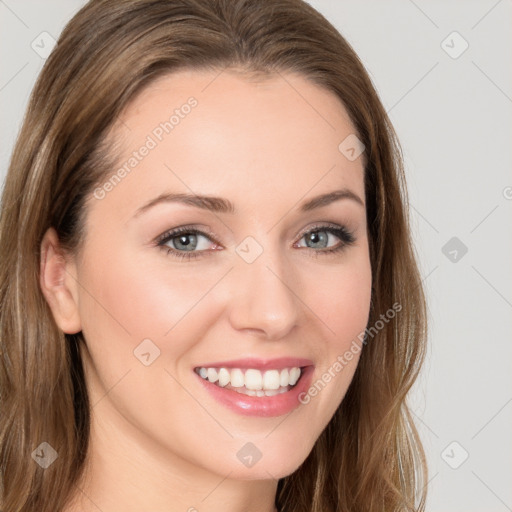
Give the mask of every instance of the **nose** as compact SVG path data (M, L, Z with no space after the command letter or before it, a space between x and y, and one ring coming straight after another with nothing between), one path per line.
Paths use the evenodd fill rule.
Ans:
M230 305L229 316L231 324L236 330L252 332L270 340L278 340L284 338L298 323L301 303L296 291L297 285L297 276L293 277L293 268L284 266L280 258L265 256L265 253L255 261L249 264L244 261L240 261L236 264L231 276Z

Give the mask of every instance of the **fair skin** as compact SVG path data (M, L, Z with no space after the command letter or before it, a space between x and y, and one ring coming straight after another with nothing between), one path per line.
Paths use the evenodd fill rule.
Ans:
M54 230L48 230L42 242L41 286L59 327L66 333L83 332L86 344L82 349L91 409L91 433L87 473L68 511L150 511L273 512L277 480L295 471L306 458L345 395L358 363L358 354L307 404L298 404L289 414L265 416L239 414L213 398L193 369L207 361L227 361L248 357L270 359L287 356L312 360L314 382L322 376L367 326L371 292L371 273L367 234L362 157L350 162L338 149L338 144L355 131L341 102L331 93L297 75L287 73L256 82L230 72L180 71L151 84L131 103L114 127L124 144L121 166L171 112L193 96L198 103L102 200L91 196L87 202L86 237L79 254L63 254ZM165 192L222 197L235 205L236 213L213 211L178 202L161 202L136 215L138 209ZM181 250L176 237L162 248L154 242L160 235L179 226L192 226L208 234L199 236L195 259L178 258L164 249ZM308 199L342 189L350 190L360 201L344 197L302 212L301 207ZM149 366L143 365L133 352L145 338L151 340L161 353ZM250 264L235 249L250 235L264 251ZM249 441L262 453L259 461L249 468L236 455ZM316 226L346 227L355 240L334 253L321 252L345 244L341 238Z

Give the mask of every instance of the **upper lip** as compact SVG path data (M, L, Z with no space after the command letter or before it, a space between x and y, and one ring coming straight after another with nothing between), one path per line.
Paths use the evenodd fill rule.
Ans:
M272 359L250 358L236 359L238 360L210 362L195 366L198 368L223 368L258 369L262 370L273 369L280 369L296 367L304 367L313 365L312 361L308 359L292 357L281 357Z

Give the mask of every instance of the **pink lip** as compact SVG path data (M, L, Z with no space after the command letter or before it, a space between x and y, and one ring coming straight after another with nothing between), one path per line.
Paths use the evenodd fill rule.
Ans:
M296 367L304 367L313 365L312 361L307 359L288 357L280 357L282 358L269 359L245 358L236 360L216 362L211 362L195 366L198 368L204 367L205 368L234 368L247 369L252 368L261 370L274 369L280 369Z
M273 396L255 397L242 394L232 390L223 388L202 378L196 374L198 378L209 393L219 402L239 414L248 416L273 417L287 414L302 404L298 398L309 389L313 376L314 370L314 366L308 366L304 367L303 364L295 364L299 361L305 361L296 359L286 359L287 363L279 363L286 367L299 366L303 367L300 379L293 388L284 393ZM242 360L237 361L231 361L232 367L240 368L246 365L238 366ZM209 363L207 367L227 367L226 365ZM260 360L260 366L253 366L255 360L251 360L249 368L262 368ZM293 364L287 364L290 360ZM272 365L271 368L279 368ZM271 363L275 364L276 360ZM266 361L263 365L267 365Z

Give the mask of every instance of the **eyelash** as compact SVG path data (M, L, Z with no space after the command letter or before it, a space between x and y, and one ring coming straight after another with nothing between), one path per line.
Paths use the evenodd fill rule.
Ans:
M299 241L305 236L314 232L324 231L335 236L341 240L341 243L329 249L321 249L317 250L310 248L315 258L321 255L328 255L340 252L354 244L355 240L354 234L344 226L332 225L327 225L323 224L314 226L300 234ZM178 251L164 245L181 234L191 234L204 236L215 244L220 245L209 233L193 228L184 226L169 231L160 236L156 241L158 246L174 257L181 259L191 260L201 256L207 250L197 251ZM301 247L301 249L308 249L308 247Z

